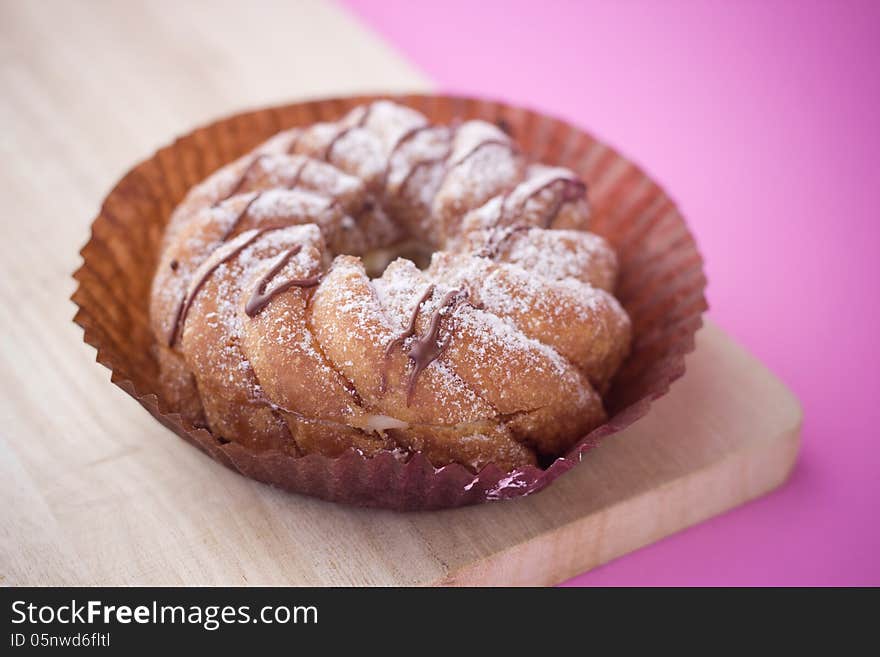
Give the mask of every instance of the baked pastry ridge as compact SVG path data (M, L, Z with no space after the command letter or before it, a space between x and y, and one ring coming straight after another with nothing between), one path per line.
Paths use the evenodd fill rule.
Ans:
M630 349L630 319L613 295L617 266L615 253L605 240L589 231L589 207L584 183L567 169L528 162L509 135L490 123L474 120L448 126L430 124L421 113L393 102L379 101L353 109L342 120L283 131L194 187L170 217L152 287L150 311L164 399L192 423L208 427L216 436L252 449L335 456L353 448L368 456L383 450L424 453L436 467L457 462L477 472L490 463L507 470L556 457L606 419L601 396ZM388 258L413 246L433 252L423 269L407 258Z

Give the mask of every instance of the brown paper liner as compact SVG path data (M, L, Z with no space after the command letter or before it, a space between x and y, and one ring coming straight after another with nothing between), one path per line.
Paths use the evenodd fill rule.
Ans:
M355 106L378 98L365 96L319 100L242 113L198 129L167 146L126 174L105 200L81 255L85 261L74 276L79 285L72 298L79 308L74 321L84 329L84 340L97 349L97 361L111 369L111 380L136 399L163 424L223 464L247 476L292 491L338 502L403 510L436 509L521 496L539 491L573 466L602 439L625 428L647 413L651 402L667 392L672 381L684 374L684 355L692 350L706 302L702 259L681 214L663 190L632 163L590 135L562 121L529 110L491 101L440 95L411 95L392 98L425 113L434 122L479 118L503 124L532 159L571 168L588 183L593 212L593 230L607 238L617 249L621 268L617 296L632 318L634 333L633 349L604 399L611 419L580 440L569 452L545 469L529 467L506 472L490 464L476 476L458 463L436 469L419 453L403 463L388 452L368 459L353 451L335 459L313 454L299 458L275 452L252 453L238 444L219 442L208 430L190 425L158 396L158 370L148 318L149 292L165 225L171 212L193 185L282 129L336 119Z

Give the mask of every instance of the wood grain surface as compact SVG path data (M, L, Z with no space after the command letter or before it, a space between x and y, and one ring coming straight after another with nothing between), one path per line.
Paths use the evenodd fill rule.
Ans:
M800 411L797 402L771 374L712 325L701 332L686 375L646 418L590 454L582 465L541 494L522 500L440 513L408 514L345 508L280 492L224 469L160 426L134 401L113 385L72 321L72 273L102 197L125 170L177 135L213 118L251 107L333 94L429 89L429 83L378 39L335 6L326 2L262 3L200 2L31 2L0 0L0 190L3 200L0 291L3 377L0 381L0 584L305 584L554 583L763 493L783 481L796 456Z

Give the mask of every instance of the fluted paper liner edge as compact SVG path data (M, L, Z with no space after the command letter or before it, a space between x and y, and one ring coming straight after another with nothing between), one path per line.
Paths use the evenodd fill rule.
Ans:
M627 427L647 413L652 402L666 393L671 383L685 373L684 357L693 347L706 305L702 259L682 216L664 191L631 162L577 127L536 112L498 102L443 95L408 95L325 99L242 113L200 128L165 147L127 173L108 195L92 225L91 237L82 250L83 264L74 275L79 285L72 298L79 308L73 320L83 328L85 341L97 349L97 361L111 369L111 379L167 427L220 462L249 477L292 491L342 503L406 510L447 508L526 495L539 491L576 464L599 441ZM300 457L274 452L253 453L238 444L218 441L208 430L187 424L158 394L158 371L148 319L149 291L168 215L192 186L281 129L339 118L352 107L382 97L422 110L433 122L446 123L455 118L480 118L504 125L533 160L569 167L587 182L593 211L592 230L606 237L617 249L621 269L617 295L633 320L633 349L605 398L610 420L581 439L569 452L545 469L528 467L506 472L490 464L476 476L458 463L435 469L420 453L403 462L389 452L368 459L352 450L335 459L313 454Z

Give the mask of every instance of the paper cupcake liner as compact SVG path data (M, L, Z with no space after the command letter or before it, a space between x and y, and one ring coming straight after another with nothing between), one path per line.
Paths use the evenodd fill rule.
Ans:
M148 318L150 287L166 222L189 188L280 130L338 118L355 106L379 98L363 96L319 100L242 113L213 123L180 138L128 172L107 197L92 225L91 238L82 250L83 263L74 276L79 285L72 298L79 308L74 321L84 329L84 340L97 349L97 361L111 369L111 380L132 396L167 427L221 463L249 477L292 491L337 502L404 510L439 509L522 496L539 491L576 464L599 441L627 427L648 412L651 402L667 392L671 383L685 372L684 356L694 348L694 337L706 305L701 257L681 214L665 192L634 164L587 133L567 123L530 110L492 101L441 95L409 95L390 98L419 110L437 123L477 117L503 124L532 159L570 168L587 182L593 211L593 230L607 238L616 248L621 263L617 296L632 318L634 337L632 351L605 398L609 419L545 469L527 467L508 472L491 465L476 475L457 463L436 469L419 453L403 462L388 452L368 459L352 450L335 459L313 454L299 458L276 452L254 453L235 443L221 442L206 429L190 425L159 396L158 370Z

